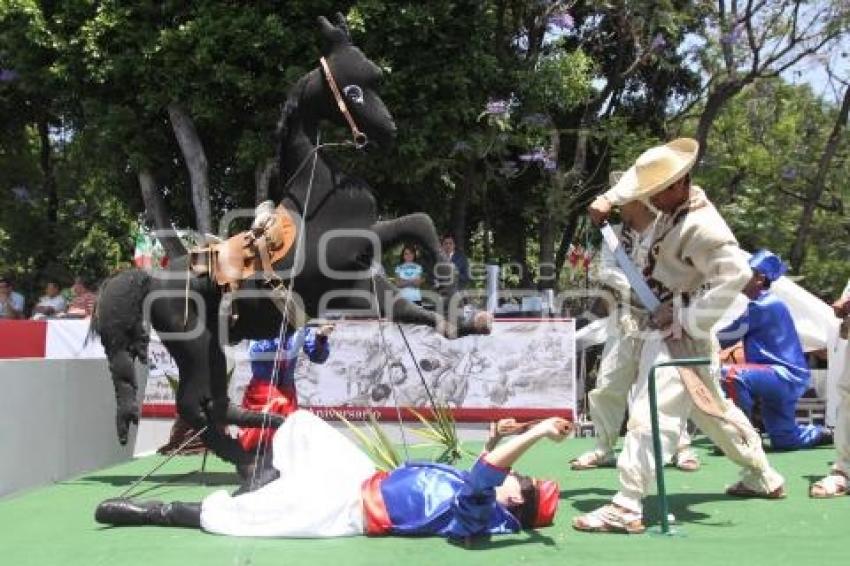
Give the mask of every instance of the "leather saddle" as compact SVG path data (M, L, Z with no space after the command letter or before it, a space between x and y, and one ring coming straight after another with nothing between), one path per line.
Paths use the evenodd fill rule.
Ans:
M189 250L189 265L193 274L200 276L209 276L221 289L224 294L232 293L238 290L243 282L260 272L265 282L271 285L274 291L283 287L283 280L275 273L273 265L287 255L296 241L297 233L296 225L288 211L282 206L275 207L271 201L266 201L257 207L254 221L250 230L241 232L225 240L212 243L204 247ZM231 310L231 318L233 322L239 316Z

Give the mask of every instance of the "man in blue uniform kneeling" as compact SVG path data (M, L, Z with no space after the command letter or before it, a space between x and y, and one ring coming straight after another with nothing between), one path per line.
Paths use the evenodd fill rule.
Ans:
M787 306L769 290L771 284L784 274L787 268L776 255L766 250L760 250L748 260L754 274L742 291L750 300L744 313L736 320L717 334L723 349L743 340L746 363L722 366L724 387L727 394L750 418L756 400L760 401L763 423L771 441L772 448L778 450L792 450L817 446L831 441L831 435L825 427L814 425L797 425L795 415L797 401L809 386L810 373L795 326Z

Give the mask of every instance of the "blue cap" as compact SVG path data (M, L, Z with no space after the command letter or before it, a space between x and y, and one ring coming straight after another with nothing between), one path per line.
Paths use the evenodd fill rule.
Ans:
M788 268L779 257L766 249L762 249L753 254L749 260L749 264L752 269L762 274L771 282L775 281L785 274Z

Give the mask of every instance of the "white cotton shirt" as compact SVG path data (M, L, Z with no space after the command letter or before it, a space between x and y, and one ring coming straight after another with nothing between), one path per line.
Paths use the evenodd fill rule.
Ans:
M201 527L208 532L235 536L309 538L350 536L364 534L364 524L361 485L376 472L375 467L371 460L345 436L308 411L300 410L290 415L273 438L273 464L281 473L279 478L256 491L235 497L222 490L215 492L202 501Z

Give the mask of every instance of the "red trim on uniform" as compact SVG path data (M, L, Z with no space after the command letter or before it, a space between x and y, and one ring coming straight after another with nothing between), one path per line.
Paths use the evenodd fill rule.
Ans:
M533 527L543 527L553 524L560 498L560 491L559 486L555 481L549 480L538 480L537 485L537 489L538 505Z
M386 534L390 532L392 525L382 494L380 487L382 482L389 474L385 471L378 471L362 483L362 496L365 534L371 536L377 536Z
M749 369L763 369L769 366L762 364L754 364L747 363L743 364L735 364L727 366L726 376L724 382L724 388L728 396L736 405L738 401L738 394L734 383L736 378L741 371Z
M294 385L276 386L267 381L252 380L246 389L243 398L242 407L251 410L284 416L288 416L298 408L297 397ZM239 432L238 440L245 451L252 451L261 443L269 443L275 431L269 428L242 428Z
M493 463L486 459L486 458L491 452L483 451L479 458L484 464L491 468L503 473L508 474L511 470L511 466L500 466Z

